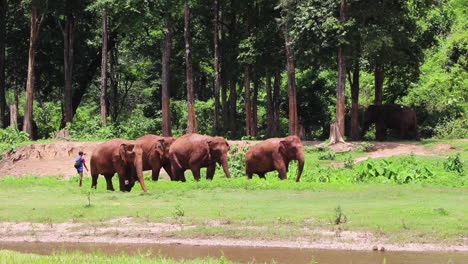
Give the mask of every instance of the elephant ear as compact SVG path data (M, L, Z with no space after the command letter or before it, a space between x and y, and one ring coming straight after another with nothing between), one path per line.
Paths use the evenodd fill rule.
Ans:
M121 158L124 163L127 163L127 155L133 154L132 153L134 146L133 144L127 144L123 143L125 144L121 144L119 148L119 153Z
M164 139L159 139L157 144L156 142L156 149L157 151L161 156L168 150L167 145L167 144Z

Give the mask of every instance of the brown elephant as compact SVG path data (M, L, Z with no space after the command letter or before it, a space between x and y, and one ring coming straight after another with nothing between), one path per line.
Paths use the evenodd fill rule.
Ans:
M260 178L265 178L265 173L276 170L279 172L279 177L282 181L287 178L287 172L290 161L297 160L299 164L298 169L298 173L296 178L296 182L299 182L304 166L304 151L302 143L298 136L290 136L283 138L271 138L255 145L247 151L245 160L246 164L246 174L249 180L251 179L254 173L258 174Z
M385 140L387 132L387 129L394 129L398 130L401 139L406 139L410 137L408 133L411 129L414 133L414 138L419 141L419 135L416 114L414 110L405 106L396 104L388 104L384 105L370 105L363 114L361 137L363 137L368 130L371 124L375 123L376 127L376 140Z
M152 170L152 181L158 181L160 170L162 166L170 177L172 181L173 179L169 156L169 148L176 138L170 137L163 137L149 134L141 137L135 140L142 146L143 154L143 170Z
M218 163L222 166L227 178L231 178L228 166L228 152L230 147L226 140L222 137L213 137L193 133L191 134L187 134L175 140L175 141L170 147L169 153L171 162L172 172L175 180L186 181L184 174L185 170L190 169L197 181L200 180L200 168L205 167L207 168L207 179L212 180L215 173L216 163Z
M135 181L139 181L142 188L146 193L147 189L144 182L143 173L143 166L142 155L143 151L141 145L134 141L119 139L113 139L99 145L93 152L90 163L91 167L92 184L91 188L96 188L99 173L105 176L107 183L107 190L114 190L112 182L112 178L115 173L118 173L120 187L120 191L130 191L134 185Z

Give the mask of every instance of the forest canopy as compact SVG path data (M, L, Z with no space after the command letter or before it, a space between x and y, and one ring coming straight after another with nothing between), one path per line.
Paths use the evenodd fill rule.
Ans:
M403 104L416 110L421 137L468 138L468 2L463 0L204 0L64 0L0 0L0 117L4 128L10 125L12 113L20 129L37 138L53 137L62 129L69 130L72 137L83 139L136 138L148 133L179 136L188 132L225 136L230 139L271 137L297 133L307 139L324 139L328 137L331 123L337 122L347 138L358 139L363 109L372 104Z

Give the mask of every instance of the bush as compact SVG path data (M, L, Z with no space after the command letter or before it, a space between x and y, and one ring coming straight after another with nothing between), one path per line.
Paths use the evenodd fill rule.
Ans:
M20 131L15 127L10 126L4 129L0 129L0 151L10 151L14 149L17 144L24 142L29 141L29 136L26 132Z
M335 152L334 152L330 150L323 153L318 156L319 161L320 160L335 160Z
M459 174L463 174L464 170L463 166L463 162L460 158L460 154L458 152L457 154L449 156L445 162L444 163L444 167L446 171L455 171L459 173Z
M467 117L463 116L459 118L451 120L446 120L438 124L434 129L435 138L444 139L453 139L468 138L468 122Z

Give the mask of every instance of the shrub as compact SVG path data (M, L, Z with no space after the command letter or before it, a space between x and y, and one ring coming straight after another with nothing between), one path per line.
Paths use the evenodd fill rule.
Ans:
M459 174L463 174L464 171L463 166L463 162L460 158L460 154L458 152L457 154L449 156L445 162L444 163L444 167L446 171L455 171L459 173Z
M320 154L318 157L319 160L335 160L335 152L331 151L327 151L327 152Z
M0 129L0 151L9 151L13 150L16 145L23 142L29 141L29 136L26 132L20 131L15 127L10 126L4 129Z
M461 118L450 120L445 120L445 121L438 124L434 129L435 137L441 139L449 139L468 138L468 121L466 117L462 116Z

